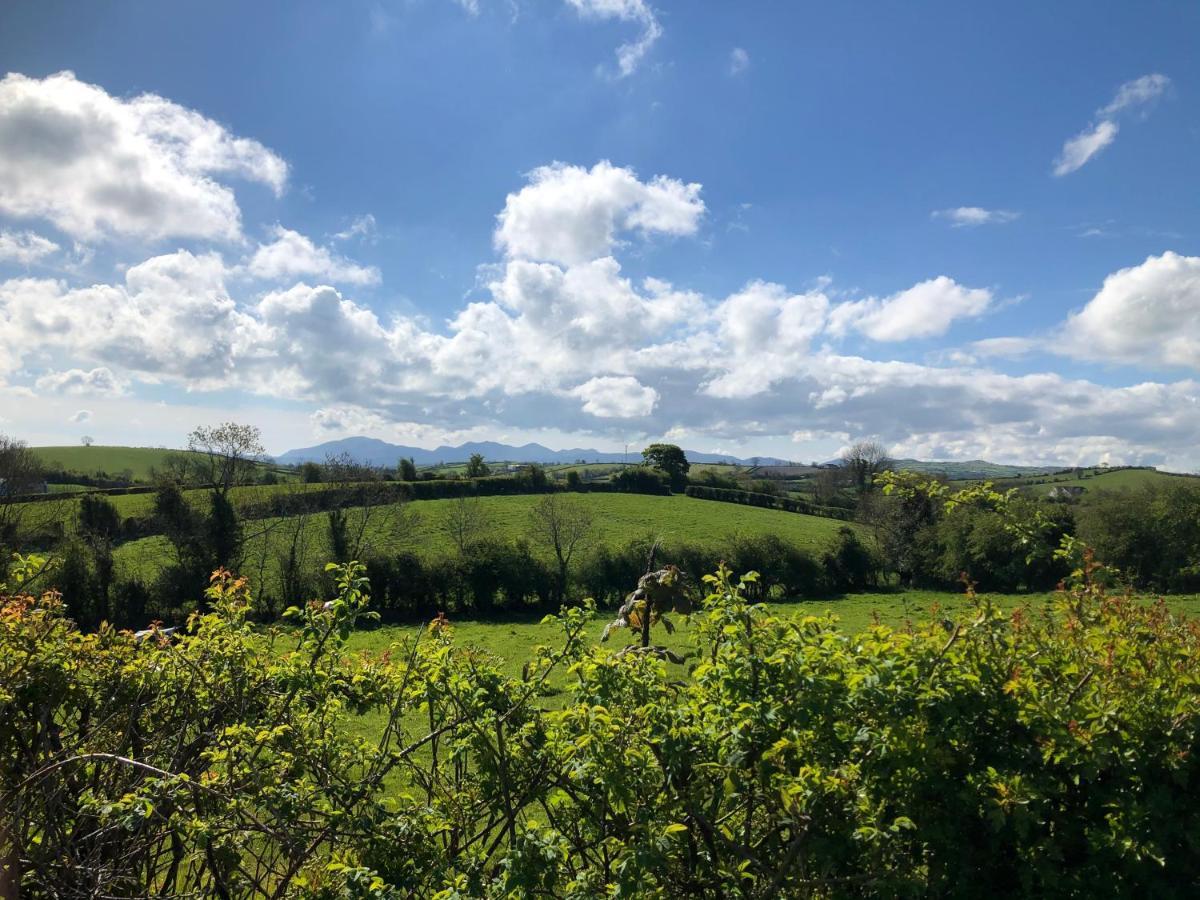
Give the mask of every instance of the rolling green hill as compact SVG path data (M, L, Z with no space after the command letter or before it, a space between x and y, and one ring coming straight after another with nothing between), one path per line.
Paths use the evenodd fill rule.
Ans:
M30 448L45 467L60 468L68 472L89 475L104 472L111 476L117 476L126 471L131 473L134 481L143 482L150 480L152 470L163 468L171 456L188 453L188 451L159 448L94 445L90 447L80 446L46 446ZM283 471L272 463L263 463L262 468Z
M1028 485L1029 491L1043 497L1055 486L1082 486L1087 492L1136 488L1144 485L1175 483L1182 479L1192 482L1200 476L1178 475L1162 472L1152 469L1121 469L1110 471L1102 469L1086 470L1079 475L1070 474L1053 477L1044 481Z
M589 507L595 523L589 546L621 547L636 539L648 537L702 544L715 543L739 533L752 535L768 533L815 552L821 550L845 523L836 520L686 497L627 494L580 494L579 499ZM444 528L453 500L423 500L404 505L403 512L395 506L350 510L352 532L364 526L366 548L376 555L408 550L425 555L443 552L451 548ZM302 524L305 568L318 567L330 558L327 517L319 513L302 522L270 518L247 523L248 541L244 571L261 571L268 580L273 576L277 552ZM515 539L526 535L531 508L542 499L540 494L479 498L488 518L488 536L501 539ZM116 552L117 569L123 574L151 578L171 560L167 539L156 536L125 543Z
M185 451L157 448L94 445L90 447L80 446L50 446L30 448L46 466L88 475L103 471L112 476L129 469L135 480L143 481L149 479L152 469L163 467L170 456Z
M1045 475L1060 470L1062 466L1026 466L995 463L983 460L955 461L927 461L912 459L900 459L895 461L895 469L903 471L911 471L926 474L941 474L952 480L969 480L996 479Z

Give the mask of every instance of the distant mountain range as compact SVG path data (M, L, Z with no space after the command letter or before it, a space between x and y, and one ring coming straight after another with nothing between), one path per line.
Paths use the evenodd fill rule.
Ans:
M330 455L347 454L357 461L371 465L393 467L403 458L410 458L419 466L466 462L476 452L490 462L539 463L543 464L570 463L578 461L610 463L637 462L641 459L640 449L628 452L607 452L581 448L553 450L537 443L515 446L490 441L465 443L457 447L445 446L429 449L392 444L378 439L365 437L351 437L320 444L312 447L289 450L276 458L279 464L290 465L311 461L322 462ZM697 463L731 462L737 464L782 465L788 461L772 457L756 457L752 459L741 459L730 455L685 451L690 462Z
M328 456L347 454L356 461L375 466L396 467L402 458L411 458L417 466L462 463L478 452L489 462L560 464L580 461L605 463L640 462L640 448L629 453L600 451L589 448L551 449L535 442L518 446L489 441L465 443L455 447L445 445L432 449L400 445L369 437L350 437L323 443L312 447L289 450L276 458L279 464L294 465L310 461L323 463ZM959 461L926 461L911 459L896 460L898 468L930 473L941 473L952 479L976 479L1039 475L1058 471L1062 466L1026 466L999 464L981 460ZM686 455L691 463L726 463L769 466L790 465L789 461L767 456L746 458L687 450Z

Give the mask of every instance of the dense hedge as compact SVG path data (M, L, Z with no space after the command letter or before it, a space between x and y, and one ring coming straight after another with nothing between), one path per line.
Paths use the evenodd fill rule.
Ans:
M471 547L467 554L424 557L410 552L369 558L365 564L375 608L386 621L426 620L441 612L485 617L500 611L553 610L555 578L553 566L525 542L483 541ZM737 536L727 541L702 544L680 542L654 543L656 564L678 566L688 584L698 591L704 577L722 560L742 571L757 571L760 577L749 589L755 599L796 600L877 586L883 574L877 558L848 527L824 554L816 556L773 535ZM647 565L652 541L635 540L620 548L602 547L582 556L570 571L569 594L577 600L587 596L603 607L618 606ZM311 591L320 590L316 582L308 586Z
M721 572L700 605L683 665L651 642L630 652L589 645L587 610L566 610L555 620L562 635L553 647L531 649L521 669L456 642L451 622L439 618L422 635L383 654L352 654L345 642L367 608L366 584L354 566L335 570L336 598L292 610L292 627L265 630L248 623L246 585L221 572L207 595L211 611L178 634L78 633L54 595L0 598L0 894L55 897L177 896L479 900L614 897L1194 897L1200 883L1200 628L1158 606L1107 597L1086 575L1084 581L1048 611L1002 614L981 600L959 621L847 635L827 618L779 619L746 601L746 589ZM652 579L676 611L682 606L666 569ZM628 622L649 611L634 605Z
M1200 592L1200 483L1193 479L1179 479L1163 483L1152 483L1133 490L1097 492L1086 496L1076 509L1079 537L1097 550L1107 562L1121 570L1123 576L1137 587L1163 591Z
M853 512L843 508L813 504L807 501L766 493L696 485L690 485L685 492L687 496L704 499L735 503L823 517L845 520L853 520Z

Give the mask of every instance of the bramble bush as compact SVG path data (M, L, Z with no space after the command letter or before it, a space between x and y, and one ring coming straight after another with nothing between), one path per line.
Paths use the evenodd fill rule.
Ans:
M708 593L694 613L694 646L681 665L649 642L649 622L689 610L673 566L643 578L615 624L644 628L640 644L614 650L585 643L592 607L570 607L554 618L563 634L556 647L532 649L520 677L510 677L489 653L457 644L452 623L441 617L383 655L351 654L345 640L369 612L363 568L354 563L331 568L337 597L288 610L288 627L254 628L246 583L223 571L213 575L207 608L177 633L81 632L64 615L60 597L23 592L24 561L0 606L0 877L20 882L27 896L186 896L346 898L1030 896L1195 896L1200 887L1200 628L1165 607L1105 593L1105 570L1069 544L1076 561L1069 588L1047 605L1001 612L977 596L965 617L899 631L879 625L852 636L827 617L779 618L749 599L757 590L753 574L736 581L726 567L706 579Z

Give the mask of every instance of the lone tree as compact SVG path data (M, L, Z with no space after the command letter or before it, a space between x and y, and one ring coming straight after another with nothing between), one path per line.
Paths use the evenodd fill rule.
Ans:
M462 495L449 503L442 529L461 556L465 557L472 546L479 542L491 526L491 518L481 499L477 496Z
M465 473L468 478L476 478L488 476L490 473L490 469L485 462L482 454L478 453L473 453L468 462Z
M398 471L400 480L408 482L417 480L418 476L417 470L414 462L412 458L401 458L399 462Z
M40 483L42 476L41 464L32 450L22 441L0 434L0 576L3 576L11 553L19 548L22 517L32 505L16 501L20 495L32 493Z
M223 498L232 486L251 482L257 464L266 453L261 441L261 430L256 426L227 422L216 426L198 426L188 437L187 447L193 454L192 463L201 482L212 486Z
M86 447L91 447L94 442L94 438L90 435L85 435L81 437L81 444Z
M658 469L667 475L670 482L671 490L678 492L684 490L687 484L687 476L690 469L690 465L683 450L678 445L662 443L654 443L647 447L642 452L643 459L646 464Z
M551 493L542 498L532 509L530 515L530 531L534 540L546 547L553 553L557 564L557 599L561 602L566 596L570 563L575 552L586 541L592 530L593 521L591 513L580 500Z
M864 440L856 443L841 453L841 460L849 482L860 494L871 489L875 476L894 467L895 463L885 446L875 441Z

